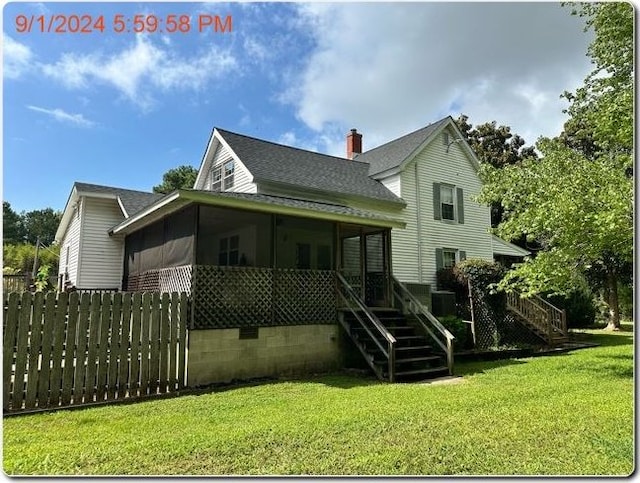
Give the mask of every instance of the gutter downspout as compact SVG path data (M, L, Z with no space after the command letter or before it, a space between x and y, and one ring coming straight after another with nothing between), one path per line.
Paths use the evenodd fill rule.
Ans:
M420 214L421 212L420 196L417 160L414 165L415 171L415 185L416 207L417 242L418 266L418 283L423 283L422 256L421 228Z

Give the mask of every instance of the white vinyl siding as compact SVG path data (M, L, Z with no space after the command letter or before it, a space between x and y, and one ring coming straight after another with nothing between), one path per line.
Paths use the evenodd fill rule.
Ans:
M491 234L487 231L490 227L490 209L471 200L480 192L481 183L474 168L460 143L450 144L448 154L445 145L441 142L433 141L401 172L401 196L407 203L404 220L407 224L406 230L392 229L393 273L403 282L436 284L436 249L451 247L465 253L467 258L480 258L493 261ZM459 188L462 193L462 200L455 200L458 211L457 203L462 202L464 213L464 223L459 223L434 219L434 184L442 184L456 187L456 198ZM419 183L417 200L416 193L416 162ZM416 209L420 210L420 231L416 219Z
M220 174L220 188L214 189L214 191L225 190L235 192L242 192L255 193L257 189L255 184L251 180L251 175L243 164L238 162L232 155L230 151L223 145L219 144L213 158L210 169L205 178L204 185L201 189L208 190L212 190L212 185L216 171ZM230 188L226 188L225 177L225 170L224 165L229 161L233 161L233 183Z
M60 275L67 273L69 282L77 287L78 273L78 269L80 238L80 232L82 212L82 198L75 208L68 226L60 246L60 258L58 280L60 279ZM67 261L67 253L68 255L68 264Z
M397 196L401 198L401 178L400 174L396 174L380 180L381 183L388 189Z
M111 237L107 234L109 229L125 219L115 199L94 198L84 197L83 219L81 241L82 248L80 277L77 284L77 288L121 288L124 253L124 243L122 239Z

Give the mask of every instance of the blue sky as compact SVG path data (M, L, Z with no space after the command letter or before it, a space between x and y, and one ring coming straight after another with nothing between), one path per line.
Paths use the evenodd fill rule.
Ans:
M46 208L63 209L74 180L149 191L168 169L185 163L198 167L213 126L266 139L342 156L346 132L355 126L363 134L365 150L450 115L468 114L473 125L493 120L510 126L531 144L541 135L558 135L564 120L561 92L577 88L591 68L585 52L592 35L582 32L583 22L556 3L459 3L377 4L354 3L323 4L239 3L33 3L13 2L3 8L3 197L17 211ZM115 17L121 14L131 30L135 14L154 16L165 24L170 15L189 15L190 33L115 33ZM91 33L43 33L38 30L54 15L104 17L104 30ZM197 19L216 14L232 18L232 32L198 32ZM34 20L31 32L18 32L18 16Z

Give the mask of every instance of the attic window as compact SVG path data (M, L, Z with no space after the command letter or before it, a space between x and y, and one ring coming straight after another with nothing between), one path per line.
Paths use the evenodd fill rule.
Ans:
M225 190L233 187L234 183L234 176L235 166L233 160L228 160L224 165L224 188Z
M221 190L222 182L222 168L221 166L217 166L212 169L211 186L211 190L214 191L219 191Z

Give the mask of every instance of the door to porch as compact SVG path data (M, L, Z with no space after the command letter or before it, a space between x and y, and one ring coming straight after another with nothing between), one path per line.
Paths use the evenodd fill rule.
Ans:
M339 264L339 269L349 284L360 296L367 306L374 307L391 307L391 273L389 231L359 226L345 225L340 225L338 230L340 251Z

